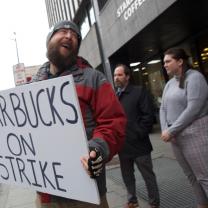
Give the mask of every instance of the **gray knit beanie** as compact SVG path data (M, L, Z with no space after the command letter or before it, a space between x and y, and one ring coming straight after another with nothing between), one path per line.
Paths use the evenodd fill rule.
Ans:
M46 46L48 46L48 44L53 35L60 29L64 29L63 28L67 29L71 29L75 32L77 33L78 37L78 45L79 47L81 42L82 36L81 38L81 33L78 27L74 22L66 20L62 21L61 21L55 24L51 29L48 35L47 36L46 42Z

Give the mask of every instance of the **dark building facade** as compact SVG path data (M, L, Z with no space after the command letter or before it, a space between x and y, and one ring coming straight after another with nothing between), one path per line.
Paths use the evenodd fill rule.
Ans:
M190 56L190 60L194 68L201 71L208 79L208 1L204 0L110 0L45 0L48 14L49 24L51 26L56 22L62 19L69 19L73 20L80 26L83 38L80 50L80 54L88 60L95 68L104 72L110 81L112 80L113 69L117 63L125 63L131 67L134 80L136 83L144 85L149 88L158 104L159 104L164 86L169 77L167 75L163 67L163 54L165 50L171 47L183 47Z

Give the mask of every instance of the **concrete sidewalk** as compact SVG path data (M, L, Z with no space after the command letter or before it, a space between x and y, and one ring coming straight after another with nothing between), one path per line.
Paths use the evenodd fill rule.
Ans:
M125 188L124 190L124 185L119 184L114 182L110 177L107 177L107 187L108 189L107 196L110 207L111 208L123 208L125 204L127 201L127 196ZM171 147L169 143L164 143L160 138L160 129L159 125L155 125L153 131L150 135L151 141L153 146L152 159L163 158L163 157L167 158L176 159L173 155ZM107 171L109 171L114 168L117 169L119 168L119 161L117 155L110 163L107 167ZM138 196L139 204L141 208L149 208L149 206L148 202Z
M17 187L0 184L0 208L35 208L35 192L29 189L24 189ZM117 183L111 178L107 177L107 185L108 191L107 196L109 203L110 208L123 208L123 207L126 202L126 191L122 183ZM154 129L152 134L150 135L154 150L152 154L153 162L155 159L166 158L170 158L174 160L174 157L171 149L170 144L166 144L161 141L160 138L160 131L158 126L157 125ZM109 172L115 170L119 170L119 166L118 157L116 157L108 164L107 168L107 172ZM149 208L147 201L141 198L139 198L139 203L141 208ZM177 208L175 207L165 207L168 208Z

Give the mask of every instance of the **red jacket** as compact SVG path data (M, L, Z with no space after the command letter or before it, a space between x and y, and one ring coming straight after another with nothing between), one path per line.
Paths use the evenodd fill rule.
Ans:
M45 63L40 69L33 81L39 81L59 76L63 76L67 75L72 74L74 79L80 106L86 131L89 142L89 146L97 147L101 152L106 160L109 161L116 154L120 151L122 147L124 142L125 132L126 118L123 110L120 103L117 98L111 85L106 79L104 75L100 72L93 69L83 58L79 57L77 59L77 64L73 66L69 69L55 76L52 76L49 71L49 62ZM98 179L98 186L101 196L106 192L105 181L105 174L101 175ZM46 196L42 197L42 202L50 200L48 196L44 194Z

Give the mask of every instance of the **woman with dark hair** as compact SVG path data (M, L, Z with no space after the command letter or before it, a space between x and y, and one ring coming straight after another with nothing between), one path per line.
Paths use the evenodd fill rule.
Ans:
M208 86L205 79L201 73L191 68L188 62L188 56L184 50L179 48L171 48L164 53L164 66L169 76L173 74L173 78L169 80L164 89L160 111L160 119L162 132L161 137L164 142L171 142L174 154L179 163L192 186L197 200L198 208L208 208Z

